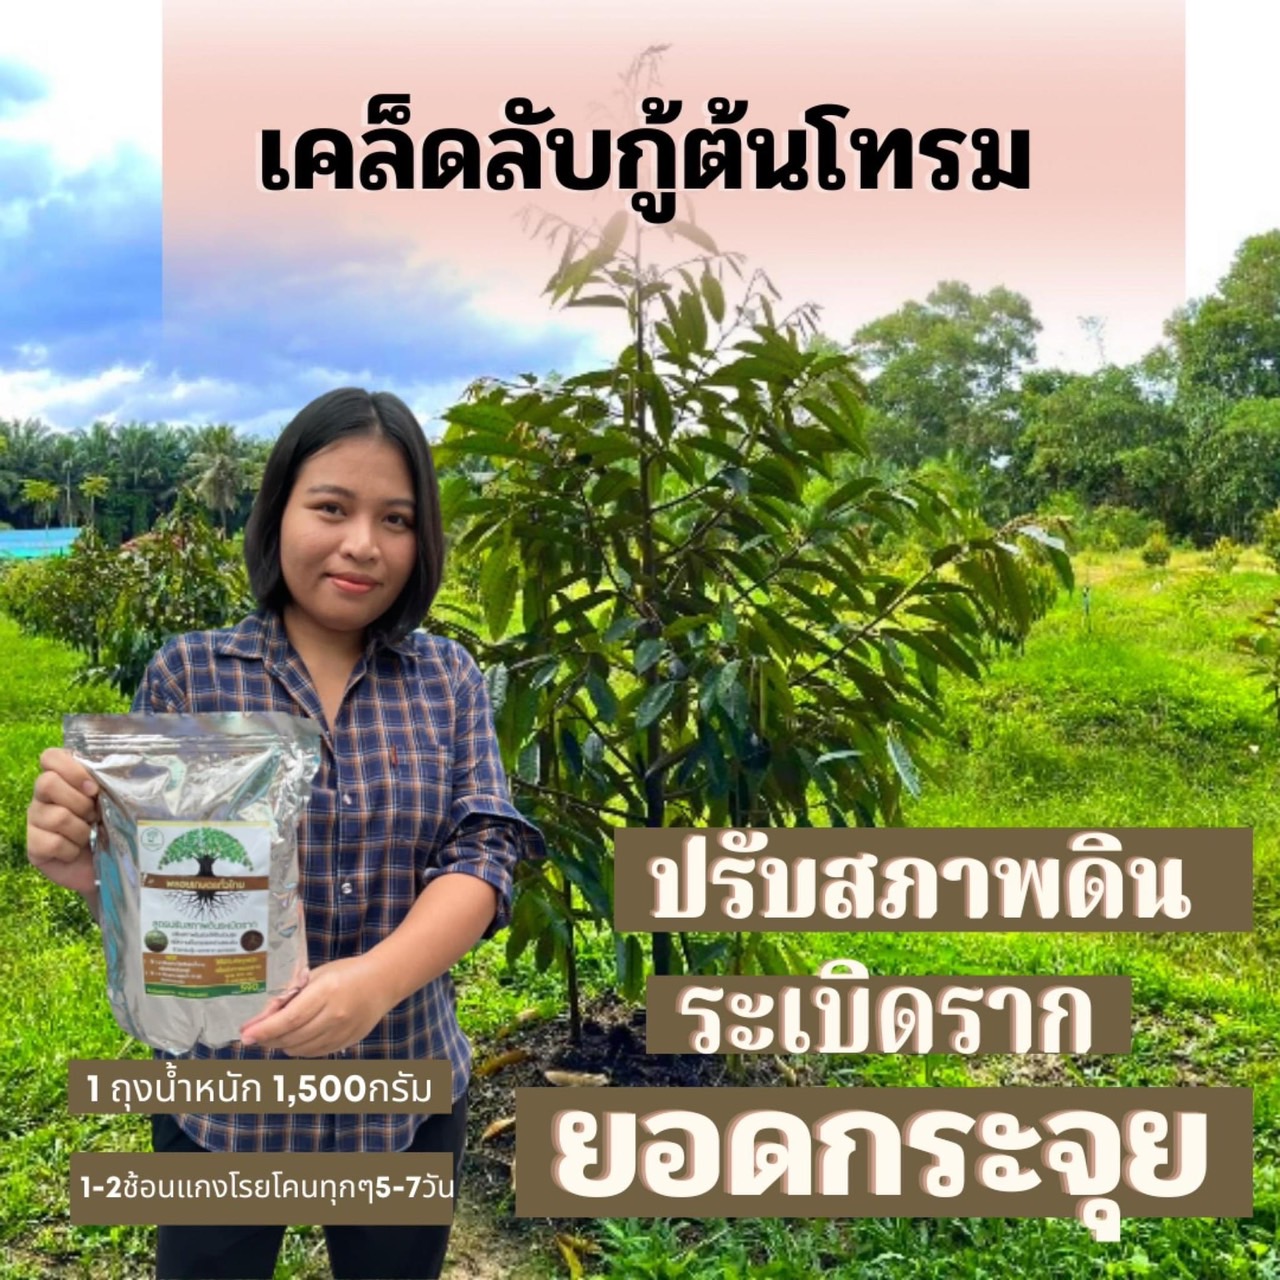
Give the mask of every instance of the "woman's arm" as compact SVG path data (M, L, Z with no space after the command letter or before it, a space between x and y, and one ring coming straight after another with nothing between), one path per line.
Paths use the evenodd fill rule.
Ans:
M373 1030L391 1008L445 972L478 942L495 914L498 896L494 887L473 875L453 874L435 879L421 894L403 921L390 935L364 955L337 960L315 969L303 991L282 1007L277 1002L242 1028L242 1042L285 1051L294 1057L317 1057L331 1054L359 1042Z

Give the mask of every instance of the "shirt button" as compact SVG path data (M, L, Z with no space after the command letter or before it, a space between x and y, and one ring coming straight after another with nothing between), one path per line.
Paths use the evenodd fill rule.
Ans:
M344 804L349 806L353 804L353 799L350 793L343 793L342 800Z
M348 881L343 881L340 887L341 891L344 895L350 895L353 891L353 885Z

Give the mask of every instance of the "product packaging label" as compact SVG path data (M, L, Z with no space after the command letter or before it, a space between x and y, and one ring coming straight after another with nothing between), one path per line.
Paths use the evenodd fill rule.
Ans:
M144 990L147 995L201 998L266 991L271 824L263 822L144 820L138 824L138 851L141 876L140 919L142 933Z

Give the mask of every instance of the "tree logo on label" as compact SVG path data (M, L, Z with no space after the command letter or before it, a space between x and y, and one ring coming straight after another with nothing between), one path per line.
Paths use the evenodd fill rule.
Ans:
M241 867L250 872L254 869L244 846L233 836L224 831L204 827L189 830L173 841L157 865L157 871L176 863L194 861L197 866L192 878L196 883L190 888L170 890L169 897L177 908L188 916L209 918L226 915L237 909L246 896L242 890L228 888L218 882L226 878L218 874L214 866L220 863Z

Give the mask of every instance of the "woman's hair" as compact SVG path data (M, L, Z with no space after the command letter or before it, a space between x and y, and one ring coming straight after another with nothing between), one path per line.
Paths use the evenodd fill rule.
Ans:
M305 406L284 429L269 456L245 531L244 552L251 587L260 605L281 612L290 599L280 565L280 533L283 514L301 467L311 455L341 439L377 434L396 444L403 455L414 485L414 528L417 550L413 574L396 600L370 627L373 632L393 641L401 639L422 622L441 584L444 556L444 540L437 481L427 441L414 414L398 397L386 392L371 393L357 388L341 388L322 395Z

